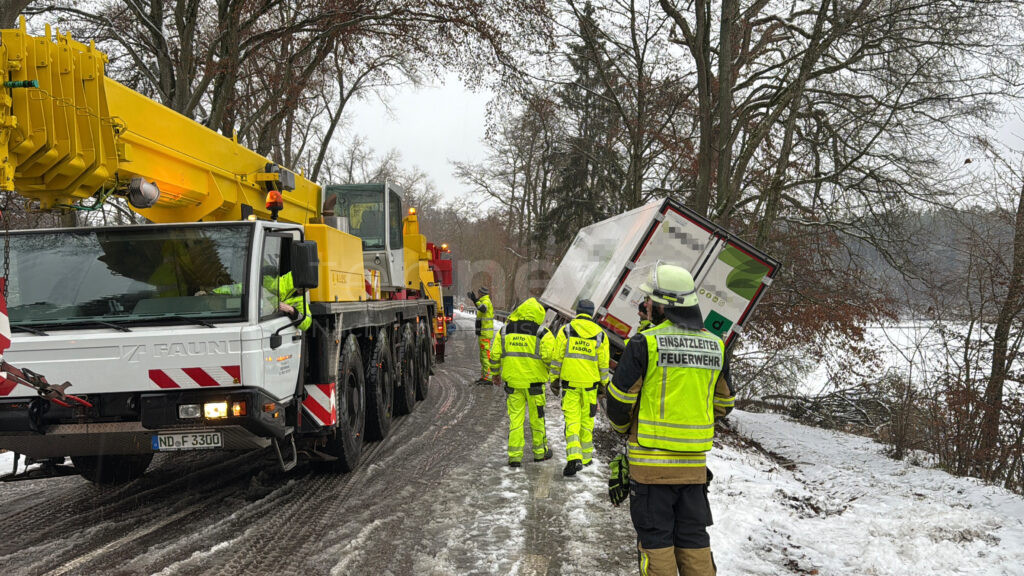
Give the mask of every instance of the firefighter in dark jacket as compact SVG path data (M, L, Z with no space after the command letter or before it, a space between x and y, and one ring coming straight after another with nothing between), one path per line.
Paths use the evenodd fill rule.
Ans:
M704 328L693 279L687 269L659 262L653 269L649 281L639 288L651 297L653 326L630 339L621 357L608 390L607 413L617 433L628 434L627 455L630 480L629 489L631 518L638 535L639 566L641 575L713 576L716 572L706 528L713 523L706 491L711 478L706 466L706 455L712 446L715 419L723 417L733 408L734 396L729 381L723 340Z

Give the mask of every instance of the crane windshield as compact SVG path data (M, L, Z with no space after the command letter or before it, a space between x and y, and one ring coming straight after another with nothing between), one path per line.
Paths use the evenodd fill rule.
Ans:
M345 189L338 194L337 215L348 218L351 233L362 240L364 250L384 250L386 245L386 227L384 194L382 190L352 189Z
M227 224L212 226L149 226L141 228L85 228L73 231L43 231L11 234L8 303L9 318L13 326L45 326L51 329L100 322L127 324L174 318L241 320L244 316L246 266L254 227L242 224Z

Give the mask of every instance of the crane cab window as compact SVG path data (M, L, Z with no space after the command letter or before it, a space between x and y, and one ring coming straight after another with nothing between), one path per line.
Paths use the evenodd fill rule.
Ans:
M362 240L363 250L385 250L386 232L385 207L383 194L379 191L347 190L338 195L337 214L348 218L349 222L350 232Z
M397 193L393 191L389 191L390 198L389 207L390 233L390 243L389 250L401 249L403 246L403 220L404 216L403 212L401 199Z

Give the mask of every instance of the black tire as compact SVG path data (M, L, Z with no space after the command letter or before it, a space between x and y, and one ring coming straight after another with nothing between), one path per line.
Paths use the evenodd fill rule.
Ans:
M432 364L433 354L429 329L429 322L419 322L417 329L417 385L416 389L417 399L422 400L427 397L429 389L429 381L432 370Z
M356 468L360 457L366 425L365 380L363 363L357 338L350 334L345 340L340 353L337 380L337 395L338 425L333 435L329 437L323 451L338 460L323 462L323 468L331 472L350 472Z
M99 484L116 484L129 482L142 476L150 464L153 458L153 453L146 454L71 456L71 459L80 476L92 482Z
M417 363L418 351L415 334L411 323L404 323L400 331L399 366L399 386L396 392L396 410L398 414L409 414L413 412L416 403L417 389Z
M366 394L366 437L371 440L380 440L386 437L391 427L394 414L395 378L396 371L386 330L382 328L370 345L372 350L368 357L365 372Z

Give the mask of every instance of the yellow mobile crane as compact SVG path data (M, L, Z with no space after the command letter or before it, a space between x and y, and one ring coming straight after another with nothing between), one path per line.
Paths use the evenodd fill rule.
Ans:
M413 216L406 242L410 246L403 286L370 291L362 255L364 239L346 232L343 218L323 218L324 193L318 185L229 139L115 82L105 75L106 54L65 34L28 35L23 19L20 29L0 31L0 190L18 192L33 210L97 209L118 196L153 224L9 232L5 239L6 295L11 328L17 334L4 359L20 369L0 378L0 446L42 463L49 474L65 473L63 458L70 456L76 473L97 482L118 482L142 475L155 452L206 449L248 449L274 445L282 468L291 469L301 453L331 469L350 470L357 464L364 440L386 437L394 415L410 412L427 392L439 318L445 318L439 289L425 258ZM387 206L387 186L366 201ZM40 374L72 387L46 385ZM348 197L341 189L333 202Z

